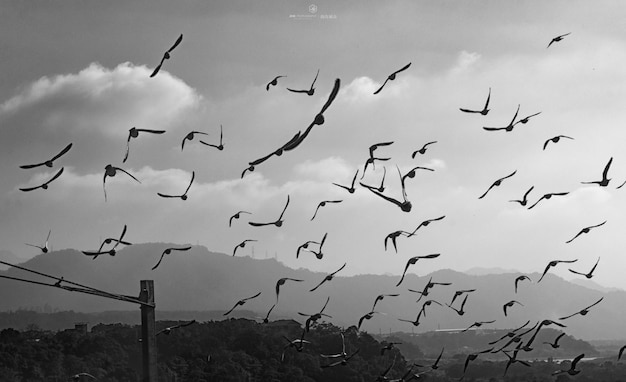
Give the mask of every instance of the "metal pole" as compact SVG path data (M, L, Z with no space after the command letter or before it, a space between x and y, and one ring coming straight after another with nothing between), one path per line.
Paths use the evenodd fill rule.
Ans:
M157 351L156 342L155 319L154 290L154 284L153 280L140 280L140 294L139 299L147 305L141 304L142 341L143 382L157 382Z

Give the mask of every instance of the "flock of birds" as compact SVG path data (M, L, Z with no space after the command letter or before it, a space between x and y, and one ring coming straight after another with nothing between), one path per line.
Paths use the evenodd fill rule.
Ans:
M463 370L463 376L471 363L484 353L501 353L508 359L504 374L514 362L529 367L530 363L517 358L520 351L527 352L532 350L536 336L543 327L552 325L565 328L563 321L573 317L587 315L593 307L602 302L602 298L576 312L564 316L555 321L547 319L541 320L529 327L530 321L490 343L487 349L467 355ZM434 172L432 168L417 166L404 173L396 166L401 191L400 198L385 193L387 168L383 166L383 175L378 186L372 186L362 182L369 169L375 170L375 165L390 161L391 157L380 157L376 154L395 142L389 141L372 144L369 148L369 155L361 170L357 169L349 184L332 183L346 192L346 197L356 192L358 174L362 174L358 185L406 213L413 209L406 191L406 183L420 172ZM336 79L326 102L307 128L298 132L289 140L268 154L249 162L241 174L241 178L270 159L295 149L305 140L314 127L325 123L324 114L332 104L338 93L342 81ZM398 318L416 327L420 325L420 320L426 316L426 308L432 305L445 306L458 315L463 317L469 295L477 289L455 290L449 304L430 299L424 301L419 308L415 319ZM297 312L306 319L301 336L295 339L285 338L287 342L279 359L284 360L288 349L300 352L310 343L305 337L312 326L323 318L333 318L324 312L330 300L329 296L319 311L312 314ZM106 238L96 251L82 251L87 256L91 256L94 260L101 255L115 256L117 249L120 245L132 245L124 239L128 228L124 226L120 236ZM413 364L400 379L389 379L387 375L393 364L379 375L378 381L408 381L418 378L430 370L436 370L444 352L443 348L436 361L428 366ZM341 351L335 354L321 354L323 369L346 365L360 350L347 351L344 335L341 331L342 346ZM444 215L425 220L412 230L399 230L389 233L384 239L384 246L387 251L389 241L397 253L397 242L400 237L410 238L416 235L418 231L444 219ZM311 253L320 260L324 257L323 248L328 232L319 240L309 240L297 247L296 258L303 252ZM509 200L529 209L535 208L541 201L568 194L568 192L555 192L542 194L531 204L529 196L535 187L531 186L519 200ZM385 298L399 297L399 293L376 295L370 311L361 316L356 324L344 330L359 330L365 320L371 320L376 314L387 314L376 310L377 304ZM530 119L542 114L537 112L517 120L520 105L511 119L504 127L482 127L487 131L512 132L516 125L529 123ZM306 280L282 277L275 284L275 302L269 309L262 322L267 323L274 308L279 304L280 291L289 284L302 283ZM131 140L146 134L162 135L166 130L139 129L133 126L129 131L122 164L129 158ZM275 220L248 221L249 225L255 227L273 226L281 228L291 198L287 194L286 203ZM44 166L50 168L72 149L72 143L68 143L60 152L44 162L19 166L23 169L32 169ZM120 171L139 183L142 182L125 169L108 164L105 168L103 179L104 200L107 201L106 184L107 177L115 177ZM410 257L395 287L402 285L409 268L419 261L436 260L440 253ZM183 39L182 34L165 53L150 77L155 77ZM610 158L603 170L601 179L581 183L607 187L610 182L609 173L613 158ZM373 94L377 95L403 72L411 68L410 62L388 76L383 83ZM584 354L580 354L571 361L569 368L555 371L555 375L562 374L575 375L580 372L578 365ZM433 282L432 277L422 290L408 290L419 295L418 303L429 295L431 288L451 283ZM62 166L51 178L42 184L19 189L24 192L50 188L51 183L63 174ZM490 111L491 87L482 110L459 108L462 113L486 116ZM494 181L478 199L482 199L516 174L516 170ZM165 248L152 270L158 268L167 256L176 251L189 251L191 246ZM341 267L328 274L309 291L313 292L328 283L347 266L345 262ZM537 283L541 282L551 269L565 263L575 263L577 259L549 261ZM256 292L237 301L223 316L229 316L235 309L260 296L262 292ZM158 193L161 198L178 198L186 200L195 178L195 171L183 193L178 195ZM311 96L315 95L315 84L319 75L319 69L308 89L286 89L291 92ZM322 208L343 203L340 199L320 201L310 220L314 220ZM516 306L524 306L521 301L511 300L502 305L503 315L507 317ZM252 212L241 210L230 216L228 223L230 228L245 215L254 216ZM411 159L424 154L438 141L430 141L411 153ZM565 243L570 243L582 235L607 223L605 221L582 229ZM193 141L196 135L204 136L209 134L201 131L191 131L182 138L181 146L184 151L186 141ZM571 136L558 135L543 142L543 150L563 139L574 140ZM591 279L599 261L599 257L592 269L587 272L569 268L572 273ZM222 126L218 145L200 140L201 144L224 151ZM163 329L156 334L168 334L173 330L193 324L194 320ZM463 332L494 323L496 319L471 323ZM519 283L523 281L533 282L528 275L521 275L513 281L514 291L518 293ZM257 239L245 239L234 247L232 256L236 255L237 251ZM50 231L44 245L27 244L40 249L44 253L49 252ZM278 85L279 79L287 77L280 74L266 84L266 91ZM562 333L551 342L543 343L555 349L559 347L559 341L566 333ZM552 39L547 48L570 34L566 33ZM95 378L87 373L80 373L74 376L75 381L85 377ZM380 354L392 348L397 343L386 343ZM619 350L618 361L622 356L625 346ZM429 369L417 372L420 367ZM625 182L616 188L624 186Z

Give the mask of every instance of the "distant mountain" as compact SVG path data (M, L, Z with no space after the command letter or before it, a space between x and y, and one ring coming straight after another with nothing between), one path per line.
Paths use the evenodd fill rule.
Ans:
M478 276L494 274L515 273L524 273L513 269L505 269L497 267L488 268L482 267L474 267L469 269L464 272L469 275Z
M568 281L574 284L578 285L605 293L612 292L624 291L623 289L610 287L605 287L591 280L584 278L578 278Z
M7 250L0 249L0 260L13 264L20 263L25 260L20 258L12 252ZM5 270L9 267L0 263L0 270Z
M584 339L613 339L625 337L626 291L617 291L605 293L571 283L549 273L540 284L524 281L519 286L519 294L514 294L514 280L518 273L475 276L443 269L422 277L409 273L400 288L395 286L400 276L379 275L337 276L313 292L308 292L325 277L326 273L315 273L305 269L290 269L273 259L255 259L210 252L205 247L195 246L189 252L174 252L166 257L158 268L152 271L163 250L174 244L151 243L128 246L114 256L104 255L94 260L75 250L65 250L39 255L23 264L29 268L118 294L139 295L139 280L154 279L157 311L227 311L239 300L261 292L260 296L235 309L229 317L250 316L246 311L254 311L260 320L276 302L275 286L278 279L288 277L305 280L301 282L290 281L281 287L279 303L272 312L270 319L293 317L303 322L304 318L297 313L313 314L320 310L329 296L330 301L325 311L333 324L346 327L357 324L360 317L370 312L377 295L399 293L400 297L386 297L376 305L376 311L381 312L364 321L361 329L376 333L393 331L422 332L440 329L468 328L475 321L497 320L485 328L506 329L520 326L527 320L555 319L574 313L603 297L604 301L596 306L585 317L578 315L564 321L567 334ZM47 306L53 309L92 312L115 310L135 310L138 306L90 295L4 279L0 279L0 310ZM417 327L397 319L414 320L426 298L449 304L455 291L461 289L477 289L468 295L465 315L460 316L446 306L430 305ZM451 282L450 286L436 286L417 304L418 295L407 289L422 290L430 277L437 282ZM55 280L47 279L12 268L0 274L54 284ZM516 305L509 309L508 317L504 317L502 305L514 298L525 306ZM537 273L528 275L535 281L540 277ZM458 307L461 301L457 299L454 306Z

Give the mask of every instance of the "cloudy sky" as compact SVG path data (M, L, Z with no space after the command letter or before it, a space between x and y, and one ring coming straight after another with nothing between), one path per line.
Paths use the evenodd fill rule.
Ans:
M382 273L401 274L408 257L440 252L442 256L411 270L421 275L444 267L462 271L475 267L513 269L523 272L541 272L551 259L579 259L572 268L586 273L601 258L593 280L605 286L625 288L624 267L626 189L615 189L626 180L626 86L626 28L623 3L574 1L531 2L473 1L315 1L316 13L309 12L310 1L227 2L138 0L113 2L71 1L59 2L10 1L0 4L0 248L7 259L21 262L39 253L23 243L43 244L50 228L52 248L95 249L103 238L118 236L126 223L128 241L190 243L228 254L244 239L259 240L239 250L237 256L275 257L290 266L328 272L348 263L342 274ZM370 145L389 141L394 144L377 149L376 156L392 158L368 169L362 182L378 186L386 167L386 196L402 198L397 167L404 174L417 165L431 168L406 181L406 192L413 206L409 214L359 186L353 195L331 183L349 184L358 168L360 179ZM316 127L297 149L270 159L240 178L248 163L274 151L311 123L328 97L336 77L342 81L338 97L325 114L326 124ZM421 221L445 215L444 219L419 230L416 236L398 239L398 253L384 247L385 236L396 230L413 231ZM308 240L319 240L328 232L322 261L307 253L296 259L296 247ZM223 152L190 140L181 151L181 140L192 130L209 133L201 139L217 145L221 125L224 137ZM142 181L140 185L122 174L106 180L108 202L104 198L102 180L106 164L122 167ZM541 201L532 211L508 200L520 199L531 186L530 205L547 192L570 192L564 196ZM482 126L506 126L520 104L519 118L542 112L509 132L483 130ZM163 135L143 134L131 141L128 161L122 164L130 127L167 130ZM71 142L74 147L49 168L22 169L18 166L46 161ZM182 32L184 39L154 78L148 77L165 52ZM282 227L251 227L247 221L268 222L277 218L290 196ZM196 176L187 200L160 198L156 192L178 194L186 188L193 170ZM62 166L65 172L45 190L19 191L46 181ZM490 112L486 116L462 113L459 108L481 109L491 88ZM598 180L611 156L608 187L580 183ZM374 95L387 76L410 62L412 66ZM314 96L289 92L286 88L307 89L319 68ZM604 225L566 244L582 228L605 221ZM479 198L495 180L515 171L515 175ZM545 140L561 134L575 138L552 143L542 150ZM429 141L436 141L423 156L410 154ZM240 210L252 212L228 226L229 217ZM321 208L311 222L319 201L343 200ZM286 75L267 91L264 86L277 75ZM567 33L572 34L546 48L552 37ZM564 267L554 272L568 278L574 277Z

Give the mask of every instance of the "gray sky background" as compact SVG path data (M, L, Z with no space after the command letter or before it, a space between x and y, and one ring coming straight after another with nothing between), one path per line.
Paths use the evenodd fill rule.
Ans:
M130 242L196 243L228 254L245 238L259 241L238 251L238 256L274 256L290 266L331 273L346 261L345 275L365 273L401 273L409 257L437 252L442 256L411 269L420 275L442 268L496 267L539 273L552 259L579 259L572 268L586 273L601 256L594 280L603 285L625 288L624 267L626 189L615 189L626 180L626 107L626 31L624 2L552 1L346 1L318 1L315 17L303 18L312 2L296 1L132 1L113 2L77 1L52 2L12 1L0 3L0 247L25 260L38 253L23 243L42 243L50 228L53 248L94 249L101 238L116 237L127 223ZM394 140L391 146L378 148L376 155L387 157L387 195L400 199L398 167L404 172L418 165L434 168L407 181L407 192L414 209L408 214L360 187L352 196L331 183L348 184L357 169L362 169L371 144ZM308 126L327 98L336 77L341 79L341 89L322 126L316 126L298 149L270 159L240 180L248 162L268 154ZM396 230L413 231L422 220L446 215L445 219L398 241L398 253L383 248L384 236ZM207 142L218 143L220 124L224 130L224 152L199 144L197 139L180 148L183 137L192 129L208 132ZM104 201L102 185L105 164L125 167L142 181L140 185L121 175L107 180L108 203ZM308 240L317 240L328 232L323 261L306 252L296 260L296 247ZM531 204L547 192L570 192L568 196L543 201L531 211L513 203L532 185ZM520 103L519 118L538 112L542 113L509 133L484 131L482 126L506 126ZM72 141L74 148L51 168L24 170L18 166L47 160ZM129 160L122 165L129 128L166 129L162 136L142 135L131 141ZM246 221L273 221L280 213L289 194L291 198L283 227L250 227ZM155 78L148 77L164 53L182 32L185 37ZM66 172L47 189L24 193L17 189L46 181L62 165ZM186 201L161 199L156 193L182 193L194 170L197 176ZM463 114L458 107L481 109L491 86L491 110L487 116ZM614 158L606 188L580 183L599 179L610 156ZM320 69L314 97L288 92L285 87L306 88ZM412 65L376 95L372 94L389 74L411 61ZM516 174L479 201L478 197L496 180L516 170ZM319 201L343 198L342 203L321 208L315 220L309 221ZM582 228L607 220L605 225L565 245ZM560 134L575 137L541 150L545 140ZM377 185L383 173L380 164L363 181ZM238 210L252 211L228 228L228 218ZM436 139L425 155L411 159L411 152ZM264 85L277 75L288 75L267 92ZM551 38L570 31L572 35L546 49ZM570 278L565 266L554 273Z

